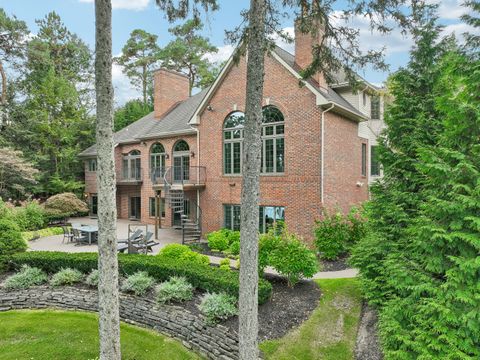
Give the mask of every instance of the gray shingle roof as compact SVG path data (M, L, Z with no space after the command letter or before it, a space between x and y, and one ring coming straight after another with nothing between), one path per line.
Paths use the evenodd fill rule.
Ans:
M209 89L205 89L178 104L173 108L161 119L156 119L153 112L150 113L119 131L114 134L114 144L120 144L125 143L138 142L142 139L157 137L167 136L173 133L183 133L194 132L188 123L196 109L206 94ZM83 157L96 156L96 147L94 145L81 152L79 156Z
M312 79L306 81L308 81L310 85L314 86L316 90L322 94L327 100L332 102L336 104L361 117L364 117L364 115L333 89L329 87L327 92L319 87L318 83ZM274 50L277 55L291 67L300 74L301 70L295 62L295 58L294 55L288 52L277 46L276 46Z

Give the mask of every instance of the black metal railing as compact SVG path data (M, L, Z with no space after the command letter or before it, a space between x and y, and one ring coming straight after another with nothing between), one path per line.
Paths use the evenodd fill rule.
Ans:
M206 180L206 168L197 166L170 166L172 167L160 168L156 168L152 169L151 174L151 179L153 184L160 184L162 183L170 185L174 184L191 185L204 185Z

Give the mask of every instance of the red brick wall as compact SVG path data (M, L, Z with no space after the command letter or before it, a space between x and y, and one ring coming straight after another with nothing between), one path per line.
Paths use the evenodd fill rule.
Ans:
M187 77L178 73L164 69L160 69L155 72L154 77L154 110L156 118L160 118L171 109L173 105L186 99L189 97L189 81Z

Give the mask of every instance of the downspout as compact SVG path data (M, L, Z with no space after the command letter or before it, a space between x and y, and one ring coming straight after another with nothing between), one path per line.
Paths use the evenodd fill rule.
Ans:
M200 147L199 130L197 126L194 126L190 125L190 129L191 127L196 133L197 156L197 181L199 181L200 173ZM200 206L200 196L199 189L197 189L196 192L196 197L197 207L198 209ZM199 210L197 209L196 212L196 218L198 224L199 218Z
M330 107L322 112L321 115L321 199L322 207L324 204L324 177L325 167L324 163L325 153L325 140L324 142L325 136L325 113L326 113L333 109L335 105L332 103Z

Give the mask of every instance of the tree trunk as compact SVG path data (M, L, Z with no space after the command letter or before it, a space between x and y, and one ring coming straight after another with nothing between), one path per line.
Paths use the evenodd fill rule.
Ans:
M148 80L147 73L147 68L144 64L143 68L142 79L143 103L144 107L148 106L147 105L147 84Z
M7 101L7 81L6 74L3 67L3 65L0 61L0 73L2 80L2 89L1 94L0 105L6 105Z
M261 146L262 100L263 96L264 64L265 36L265 0L251 0L250 6L247 55L246 118L244 132L243 155L243 178L241 199L241 242L240 257L241 261L240 272L239 318L239 354L240 360L247 360L258 359L258 246L259 182Z
M101 360L121 359L120 348L119 298L116 227L116 187L113 134L113 102L112 67L111 0L95 0L96 30L96 50L95 67L97 120L96 127L96 142L98 158L97 184L98 190L98 223L99 227L98 238L99 260L98 264L99 272L99 283L98 287L99 299L99 321L100 355Z

